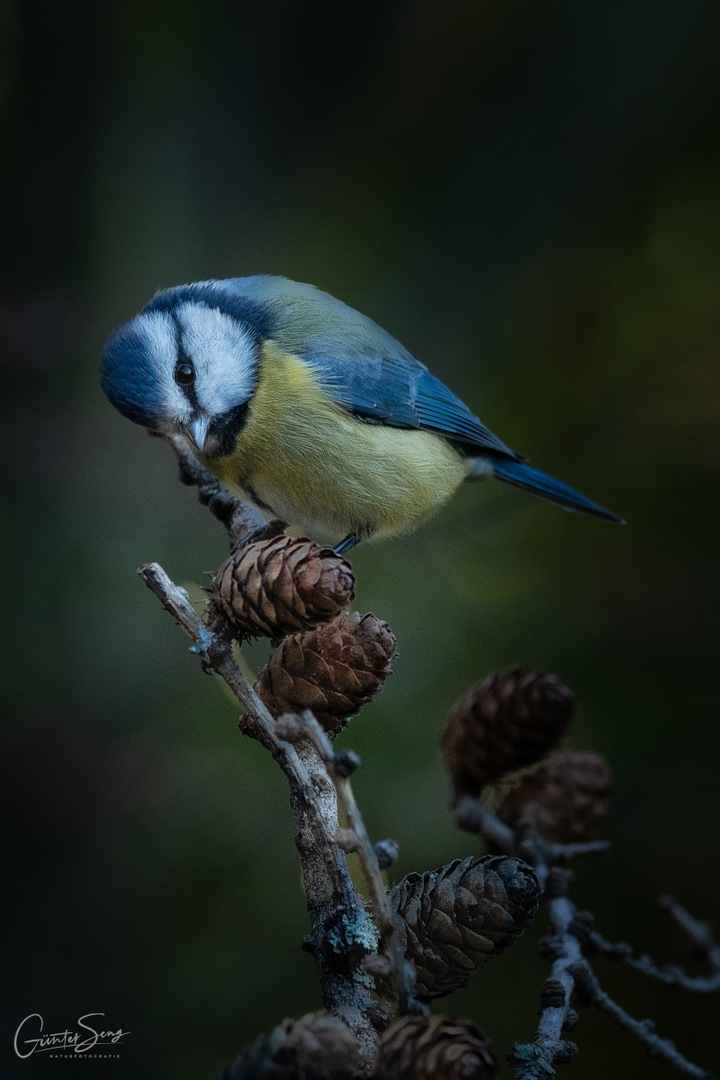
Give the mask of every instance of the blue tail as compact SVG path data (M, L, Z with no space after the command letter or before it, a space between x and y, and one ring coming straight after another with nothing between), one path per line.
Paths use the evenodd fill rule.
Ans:
M521 462L510 459L492 458L493 475L503 481L523 489L539 497L547 500L569 511L587 513L608 521L625 524L621 518L592 501L571 487L540 471L533 469Z

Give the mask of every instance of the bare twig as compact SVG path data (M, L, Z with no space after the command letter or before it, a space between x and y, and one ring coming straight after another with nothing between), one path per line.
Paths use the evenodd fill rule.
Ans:
M575 1014L571 1007L571 998L574 990L573 965L582 959L580 942L570 930L576 909L565 893L570 880L568 875L555 876L557 894L549 898L549 934L545 941L545 948L552 958L551 976L544 984L541 1005L541 1014L534 1043L517 1042L507 1060L514 1066L516 1080L547 1080L555 1075L554 1065L570 1062L577 1052L577 1045L563 1038L561 1033L574 1027Z
M456 823L460 829L476 834L480 834L498 850L506 854L514 854L517 849L517 839L513 830L502 822L483 806L479 800L469 795L462 795L457 800L455 807L455 815Z
M720 993L720 968L715 970L712 976L691 976L680 966L669 964L661 968L647 955L635 956L631 947L623 942L610 942L595 930L588 935L588 942L596 950L611 959L619 962L662 984L691 992L710 995Z
M669 895L662 895L658 901L658 906L672 917L690 938L694 951L700 956L708 961L715 972L720 972L720 945L714 941L713 926L709 922L696 920L679 902Z
M198 487L198 498L227 529L233 545L269 538L283 531L284 525L278 521L267 523L259 511L253 506L234 495L207 469L197 459L189 450L184 440L178 436L164 436L178 458L180 481L186 485Z
M581 855L602 853L608 850L610 843L606 840L567 844L548 843L535 833L520 835L492 813L476 798L470 795L455 793L455 817L458 827L469 832L482 835L495 851L520 856L535 869L540 885L544 888L549 868L554 865L564 864Z
M612 843L608 840L597 840L592 841L562 844L546 843L544 849L547 860L552 864L556 863L567 862L579 856L606 853L610 848Z
M326 1008L345 1022L354 1031L368 1069L376 1056L382 1018L377 1007L367 998L356 974L363 956L375 951L377 935L352 884L345 857L334 841L338 828L336 793L323 760L310 743L298 749L278 736L274 719L239 668L232 654L230 638L215 626L208 627L193 608L184 589L177 586L157 563L141 567L138 574L193 640L192 650L199 655L205 668L220 674L245 710L239 728L267 748L287 775L297 830L296 842L300 855L311 926L306 946L312 953L318 969Z
M578 1050L574 1043L562 1037L562 1032L574 1029L576 1015L571 1006L572 993L578 989L595 1005L636 1036L649 1052L690 1077L707 1079L711 1075L685 1059L670 1041L656 1036L649 1021L637 1022L602 990L581 949L589 945L666 984L708 993L720 990L720 948L715 944L708 924L698 922L674 900L663 898L661 904L689 934L697 951L707 958L713 969L713 976L705 979L692 979L679 968L658 969L648 957L634 958L628 946L609 943L587 925L584 930L576 908L566 894L573 874L561 868L575 856L604 852L610 846L604 841L564 844L548 843L535 833L518 833L501 821L472 796L456 793L455 810L457 824L467 831L481 834L495 849L520 856L532 865L544 890L549 913L549 932L544 941L545 952L552 960L551 975L544 985L541 997L541 1015L533 1042L517 1042L507 1060L515 1069L516 1080L550 1080L555 1074L555 1066L570 1061Z
M657 1035L654 1029L654 1025L651 1020L636 1021L602 989L587 960L583 959L571 967L571 974L578 988L587 1000L607 1014L620 1026L635 1036L642 1044L651 1056L661 1059L677 1071L694 1080L713 1080L712 1074L693 1064L679 1053L672 1042Z
M330 739L313 714L305 710L301 717L307 736L324 762L334 782L338 798L344 808L349 825L358 842L356 849L368 890L373 913L383 945L392 965L396 980L400 1014L429 1015L429 1009L414 998L415 971L411 963L406 960L398 932L398 921L391 909L386 888L383 881L376 850L369 837L350 782L347 767L339 767Z
M682 905L671 897L663 896L658 902L660 907L669 913L689 936L695 953L707 961L713 973L708 976L690 976L680 965L668 964L661 968L647 955L635 956L632 947L624 942L610 942L595 930L588 934L587 941L590 946L610 959L620 962L657 982L686 991L703 994L720 994L720 947L714 941L711 923L697 921Z
M679 1053L672 1042L657 1035L650 1020L636 1021L601 988L596 976L581 950L587 941L594 944L598 935L591 931L580 938L578 924L580 920L575 905L568 899L562 886L554 891L552 887L563 880L551 869L548 882L550 933L544 940L544 950L553 960L551 975L544 985L541 1000L541 1016L533 1043L516 1043L508 1060L515 1068L515 1080L548 1080L555 1075L554 1066L569 1061L578 1049L574 1044L561 1038L562 1030L573 1030L577 1017L571 1006L571 995L575 990L583 1004L595 1005L637 1038L650 1054L694 1080L713 1080L712 1074L693 1064Z

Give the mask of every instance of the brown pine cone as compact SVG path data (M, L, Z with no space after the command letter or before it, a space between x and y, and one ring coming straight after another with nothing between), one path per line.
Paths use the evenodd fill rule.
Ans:
M612 783L609 765L602 756L592 752L570 751L554 755L521 778L519 785L506 795L497 812L499 818L520 832L535 832L548 842L565 843L581 842L591 838L596 825L605 816Z
M339 731L350 716L354 714L380 690L390 671L397 641L386 623L369 614L350 613L341 615L329 623L307 632L286 637L260 676L255 689L268 708L275 716L310 709L327 731Z
M349 605L354 596L354 579L350 564L327 547L320 547L307 538L295 539L284 534L269 539L245 545L234 551L218 571L213 584L215 598L224 614L238 635L279 637L298 630L305 630L333 619Z
M489 958L497 955L514 942L531 921L539 900L539 886L534 870L517 858L490 855L479 859L457 860L433 872L408 875L390 891L389 897L393 908L402 919L401 939L408 957L415 966L417 996L425 1000L446 995L468 984L471 975L482 968Z
M374 1080L467 1080L492 1080L498 1075L499 1065L493 1046L479 1030L468 1021L456 1020L439 1015L404 1017L386 1031L382 1038Z
M573 704L571 691L554 675L532 670L515 669L503 674L491 674L482 682L472 687L452 708L442 738L448 768L458 791L476 796L483 786L498 779L508 772L538 761L556 747L564 737L572 718Z
M218 1080L354 1080L361 1072L358 1046L354 1035L346 1025L336 1018L324 1013L308 1015L297 1021L285 1020L267 1036L260 1036L252 1046L242 1051L233 1064L222 1069Z

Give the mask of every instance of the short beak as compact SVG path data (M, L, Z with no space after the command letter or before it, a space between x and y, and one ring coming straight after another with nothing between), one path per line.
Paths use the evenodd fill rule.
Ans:
M207 438L210 421L208 417L202 416L184 425L184 432L186 436L196 449L202 452L205 442Z

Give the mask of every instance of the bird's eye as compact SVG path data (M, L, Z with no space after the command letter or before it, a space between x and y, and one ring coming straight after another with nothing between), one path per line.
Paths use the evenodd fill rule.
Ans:
M175 380L178 384L185 385L192 383L195 378L195 372L191 363L187 362L181 362L176 365L174 373Z

